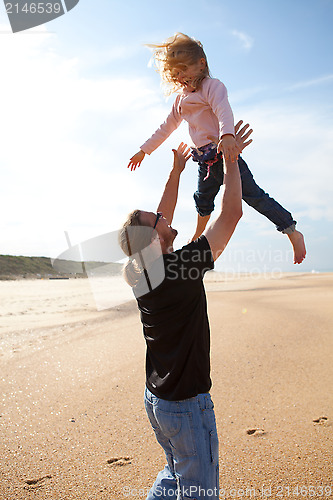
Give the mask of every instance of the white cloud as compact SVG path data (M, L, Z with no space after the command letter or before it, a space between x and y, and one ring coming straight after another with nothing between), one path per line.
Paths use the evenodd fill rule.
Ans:
M300 82L293 85L288 88L289 91L298 90L298 89L311 87L333 82L333 75L328 75L317 78Z
M130 174L126 167L130 156L141 143L136 143L132 127L133 121L144 129L148 127L145 115L140 119L140 114L145 107L156 104L158 92L151 90L144 80L130 80L125 78L91 79L81 77L78 68L78 60L61 57L55 52L56 38L45 31L45 35L20 34L17 38L11 34L0 37L0 63L5 76L0 82L3 97L0 130L2 145L0 152L1 177L0 190L1 196L0 209L5 216L1 220L2 252L18 253L22 252L36 254L40 246L53 239L53 231L61 228L61 239L64 229L77 225L83 228L109 230L112 223L124 215L127 202L143 199L141 184L145 179ZM41 239L36 239L36 231Z
M252 48L254 43L254 39L246 33L236 30L231 31L232 35L236 37L240 43L243 49L248 51Z

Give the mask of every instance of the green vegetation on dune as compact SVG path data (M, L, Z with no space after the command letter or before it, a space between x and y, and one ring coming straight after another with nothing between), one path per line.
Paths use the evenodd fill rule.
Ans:
M56 261L54 268L49 257L30 257L22 256L0 255L0 279L34 278L47 277L87 277L85 270L86 269L102 268L107 265L107 275L115 275L120 274L122 265L117 263L106 264L98 262L92 262L86 263L83 268L83 263L63 260L61 261Z

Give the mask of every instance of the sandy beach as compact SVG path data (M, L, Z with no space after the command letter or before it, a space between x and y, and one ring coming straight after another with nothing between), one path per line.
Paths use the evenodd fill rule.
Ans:
M0 500L54 499L61 500L98 500L143 499L165 461L148 422L143 405L145 348L138 311L133 299L99 310L87 279L0 281L0 384L1 390L0 423ZM311 274L293 273L276 276L248 276L226 279L215 273L208 273L206 282L212 341L212 390L220 442L220 498L268 498L272 499L333 498L333 274Z

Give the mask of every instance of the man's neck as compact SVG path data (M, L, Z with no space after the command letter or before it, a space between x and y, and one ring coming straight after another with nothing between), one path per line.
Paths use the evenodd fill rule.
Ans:
M161 246L162 254L166 255L172 253L174 251L172 243L171 245L165 246L163 245Z

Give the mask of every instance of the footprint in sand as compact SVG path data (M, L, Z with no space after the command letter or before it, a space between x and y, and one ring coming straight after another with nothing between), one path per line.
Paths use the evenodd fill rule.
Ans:
M313 419L313 423L318 424L325 424L328 420L329 419L325 416L323 416L316 419Z
M45 479L51 479L52 477L51 475L47 475L36 479L29 479L25 480L25 482L27 486L24 486L24 489L34 489L39 487L42 486Z
M112 465L113 466L122 466L127 465L131 463L131 457L118 457L116 458L112 458L108 460L107 459L107 463Z
M250 429L247 429L246 432L248 435L254 435L252 434L260 435L264 435L265 433L264 429L254 428Z

